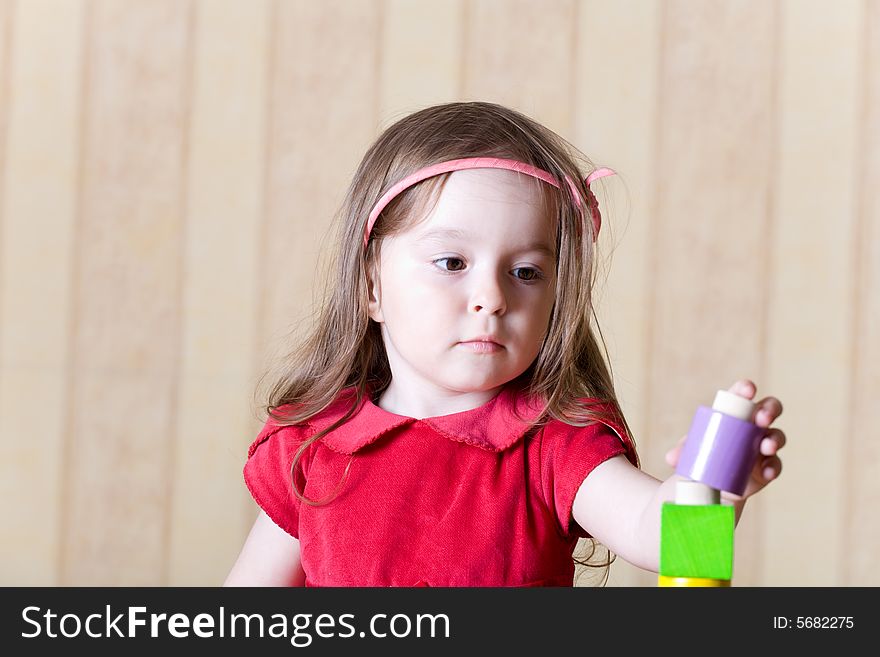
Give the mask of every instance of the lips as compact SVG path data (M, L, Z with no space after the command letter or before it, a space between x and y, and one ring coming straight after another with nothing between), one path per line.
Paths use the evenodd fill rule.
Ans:
M477 343L482 343L493 344L503 348L503 346L495 336L483 335L485 336L478 336L474 338L462 341L462 343L466 344Z
M488 341L471 341L459 343L461 347L470 351L476 354L491 354L500 353L504 348L504 347L494 342Z
M494 354L499 353L505 349L496 336L486 334L479 336L460 342L461 347L475 354Z

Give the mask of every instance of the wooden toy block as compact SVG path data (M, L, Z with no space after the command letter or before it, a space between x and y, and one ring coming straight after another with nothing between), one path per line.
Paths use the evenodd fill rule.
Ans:
M731 580L733 567L733 546L735 519L733 506L727 505L684 505L667 502L662 507L661 522L660 575L673 578L694 578Z

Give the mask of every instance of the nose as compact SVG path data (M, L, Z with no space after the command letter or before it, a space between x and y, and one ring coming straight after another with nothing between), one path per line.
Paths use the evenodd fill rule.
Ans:
M481 275L475 275L472 280L474 281L469 302L469 310L476 313L502 315L506 312L507 306L506 294L495 272L486 272Z

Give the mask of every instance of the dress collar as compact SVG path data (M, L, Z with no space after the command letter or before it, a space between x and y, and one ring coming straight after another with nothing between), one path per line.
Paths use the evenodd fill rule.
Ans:
M477 408L447 415L418 419L389 412L373 403L370 397L372 391L369 387L351 418L322 438L323 442L334 451L351 454L375 441L384 434L398 427L420 422L452 440L496 452L509 448L527 433L543 410L543 405L533 397L527 395L521 388L507 385L493 398ZM356 398L356 389L352 386L342 390L334 401L324 410L308 419L306 423L319 431L327 428L344 415Z

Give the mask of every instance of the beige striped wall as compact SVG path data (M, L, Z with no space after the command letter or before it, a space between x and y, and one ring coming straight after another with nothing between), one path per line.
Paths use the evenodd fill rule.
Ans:
M686 431L696 405L710 403L715 390L745 376L786 404L778 425L788 433L784 477L751 503L737 533L735 585L880 585L880 75L880 0L625 0L334 0L0 0L0 585L214 585L223 580L256 513L240 476L247 446L260 426L251 398L258 375L309 304L322 236L363 151L384 125L429 103L477 98L505 103L534 116L622 175L602 184L607 223L599 245L607 267L599 309L619 394L642 451L645 468L659 478L670 474L662 453ZM654 584L654 577L620 562L611 569L613 585Z

